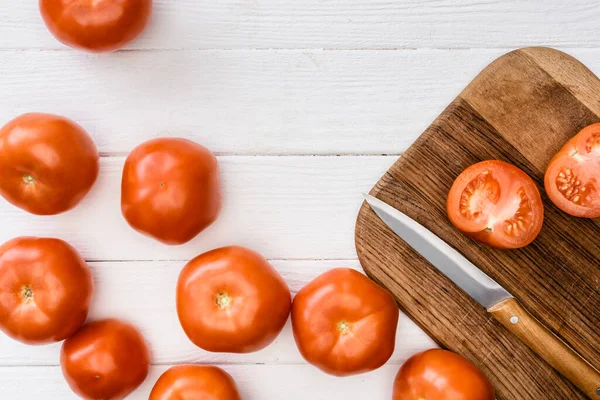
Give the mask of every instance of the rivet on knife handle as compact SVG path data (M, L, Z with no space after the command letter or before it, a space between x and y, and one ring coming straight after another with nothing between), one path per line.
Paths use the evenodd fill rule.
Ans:
M550 365L571 381L576 386L591 399L600 399L600 373L570 347L545 327L522 307L515 299L507 299L491 307L488 311L491 315Z

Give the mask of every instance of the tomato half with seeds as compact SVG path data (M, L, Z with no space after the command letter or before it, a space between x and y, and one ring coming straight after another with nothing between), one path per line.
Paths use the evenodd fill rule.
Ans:
M194 365L180 365L172 367L162 374L154 386L149 396L149 400L198 400L202 399L223 400L242 400L234 380L228 373L218 367Z
M8 241L0 247L0 329L14 339L27 344L43 344L60 341L74 334L84 322L88 314L94 287L91 271L79 253L67 243L59 239L50 238L20 237Z
M302 356L309 362L328 374L339 376L347 376L375 370L387 362L393 353L395 346L395 339L399 313L397 305L392 295L360 272L346 268L337 268L322 274L302 288L295 297L292 306L292 324L295 341Z
M447 200L447 212L450 220L456 228L480 242L496 248L505 249L521 248L532 242L539 233L542 227L544 215L544 209L539 191L531 178L521 170L513 165L497 160L488 160L470 166L461 173L452 185Z
M291 294L285 281L266 259L256 252L239 246L231 246L213 250L202 254L191 260L183 269L178 278L176 299L178 316L183 329L190 340L199 347L205 350L215 352L246 353L260 350L273 342L283 328L289 316L291 305Z
M432 349L417 354L408 359L401 367L394 381L394 388L392 400L494 400L495 398L493 386L485 374L472 363L459 355L446 350L438 349Z
M600 123L596 123L585 128L565 144L550 162L545 175L545 189L551 201L561 210L576 217L593 218L600 217Z

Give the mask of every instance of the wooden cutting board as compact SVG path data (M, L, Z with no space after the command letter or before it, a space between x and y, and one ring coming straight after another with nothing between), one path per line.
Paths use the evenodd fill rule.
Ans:
M463 91L377 183L370 193L404 212L441 237L511 292L528 310L596 367L600 369L600 221L570 217L553 206L543 188L544 172L551 158L566 141L587 125L600 121L600 80L580 62L561 52L546 48L525 48L505 55L492 63ZM498 399L557 400L585 399L584 395L488 315L486 311L389 230L365 203L358 214L356 229L356 245L359 258L367 274L394 294L402 310L443 347L459 353L477 364L494 383ZM545 207L545 221L541 233L531 245L519 250L501 251L482 246L457 231L447 219L445 208L446 195L455 178L468 166L485 159L500 159L516 165L533 178L541 192Z

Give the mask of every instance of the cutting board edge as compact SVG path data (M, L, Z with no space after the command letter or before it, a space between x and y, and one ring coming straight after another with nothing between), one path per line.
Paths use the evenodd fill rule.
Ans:
M440 123L452 113L452 108L459 102L465 102L478 111L476 107L469 101L470 90L475 87L495 68L500 68L502 64L513 56L520 53L535 62L535 57L558 57L569 67L577 68L584 78L589 80L593 83L600 82L597 76L578 60L570 55L561 51L547 47L527 47L514 50L503 55L494 60L471 81L406 151L394 163L376 183L368 193L376 197L386 188L386 181L395 180L393 171L420 141L428 138L436 134L436 129L432 129L435 125ZM377 276L386 273L376 266L380 264L376 260L369 262L367 252L370 246L364 243L368 236L362 233L368 226L362 223L370 220L375 215L366 202L363 202L358 213L355 226L355 243L358 259L365 273L372 279L381 284ZM558 65L548 75L566 87L575 97L583 92L577 92L582 84L560 69L566 65ZM416 320L403 306L399 304L401 310L424 331L441 347L447 347L434 334L435 329L430 329L427 325ZM600 113L593 109L594 104L581 102L597 115ZM404 290L410 295L410 289L398 285ZM470 359L466 353L462 355Z

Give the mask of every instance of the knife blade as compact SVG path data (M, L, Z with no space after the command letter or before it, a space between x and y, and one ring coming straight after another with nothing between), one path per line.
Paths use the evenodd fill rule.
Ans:
M375 197L365 195L366 201L380 218L400 237L458 286L466 292L480 304L487 309L502 301L514 297L496 282L436 235L409 217Z
M568 345L544 326L534 317L525 310L510 293L461 254L432 232L414 220L388 204L372 196L364 194L365 200L378 217L394 232L455 284L478 302L500 323L555 369L569 380L591 399L600 399L600 372Z

